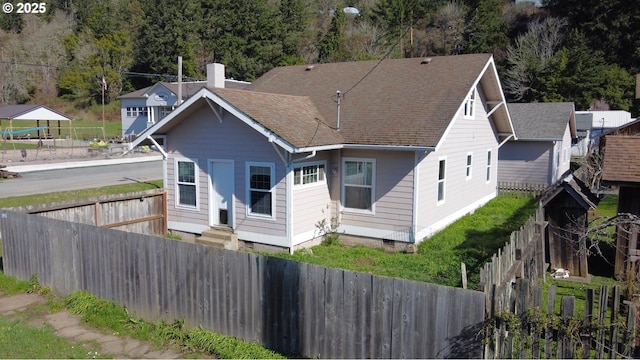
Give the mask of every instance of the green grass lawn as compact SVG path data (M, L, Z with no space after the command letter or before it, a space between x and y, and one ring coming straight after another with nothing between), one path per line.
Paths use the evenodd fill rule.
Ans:
M63 338L56 336L51 328L47 327L42 327L38 328L29 326L18 320L15 321L0 317L0 357L7 359L88 359L107 358L99 354L99 345L94 343L88 342L82 344L72 343Z
M339 244L326 246L320 245L312 248L312 252L301 250L292 255L282 254L276 255L299 261L331 267L432 283L453 286L461 286L461 262L466 264L469 288L473 288L478 284L480 267L510 239L511 232L519 229L536 210L536 202L530 197L509 197L503 196L490 201L487 205L460 219L445 229L419 244L417 254L398 253L362 246L346 247Z

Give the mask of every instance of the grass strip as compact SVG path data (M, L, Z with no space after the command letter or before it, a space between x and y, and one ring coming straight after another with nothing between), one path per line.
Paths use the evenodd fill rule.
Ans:
M124 335L146 341L152 341L159 345L178 347L182 349L188 349L195 352L204 352L214 355L219 358L246 359L284 359L284 356L255 344L242 341L229 336L219 335L203 328L188 329L184 328L184 321L179 319L171 323L167 323L163 320L152 322L148 322L129 314L126 308L104 299L100 299L89 293L80 291L70 294L66 299L67 307L69 311L82 317L82 320L100 329L112 331L119 335Z
M163 184L162 180L153 180L146 182L139 182L127 184L77 190L58 192L53 192L41 194L21 196L0 198L0 208L5 208L32 205L65 201L107 195L121 194L155 189L162 188Z

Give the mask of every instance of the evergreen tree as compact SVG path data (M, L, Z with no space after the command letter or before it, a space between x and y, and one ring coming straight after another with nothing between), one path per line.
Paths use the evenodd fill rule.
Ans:
M372 10L371 21L380 25L385 29L388 39L393 43L399 45L399 50L401 54L411 54L412 50L406 51L405 38L412 36L412 30L418 23L425 18L428 13L432 12L441 1L413 0L380 0Z
M630 110L634 82L633 78L623 69L616 65L609 65L605 62L603 52L589 48L586 37L575 28L570 34L563 48L556 53L549 63L548 69L544 75L540 77L540 87L539 91L542 95L541 101L570 101L575 103L578 110L587 110L594 101L606 102L612 109Z
M471 53L493 53L498 60L503 58L506 49L509 44L509 40L506 34L508 28L503 15L503 7L504 5L502 0L480 0L477 7L473 13L468 34L468 51Z
M318 63L324 63L339 62L348 60L350 55L345 43L345 36L344 32L345 20L345 16L341 10L336 10L333 16L329 27L327 31L321 39L319 43Z

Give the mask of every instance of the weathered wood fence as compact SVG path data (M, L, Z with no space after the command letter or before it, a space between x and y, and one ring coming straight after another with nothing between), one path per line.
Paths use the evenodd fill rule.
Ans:
M545 232L544 209L539 207L534 216L530 217L520 230L512 233L509 242L492 257L491 261L487 262L481 270L479 284L487 299L487 314L488 318L502 309L513 308L513 292L516 278L525 278L532 282L545 277L545 248L544 244Z
M167 234L167 194L165 189L158 189L144 191L101 196L84 199L11 208L10 210L30 214L35 214L52 218L62 220L139 233L163 236Z
M546 224L544 216L544 210L541 206L535 214L517 231L511 234L511 239L480 271L480 285L486 296L486 318L488 322L484 353L485 359L521 358L605 358L632 358L638 355L635 337L639 303L628 301L621 302L620 288L614 287L610 297L608 287L601 287L597 300L593 289L586 289L584 313L577 315L575 296L565 296L557 300L555 287L550 285L545 303L540 282L545 282L545 240ZM594 305L599 306L594 314Z
M539 285L530 286L530 282L520 278L516 283L516 299L515 308L510 312L506 310L494 317L495 326L487 344L485 358L566 359L578 358L583 359L593 358L604 359L636 358L638 354L636 343L638 304L634 302L624 301L625 306L621 306L620 287L613 287L610 295L608 286L602 286L597 294L593 289L586 289L584 310L581 314L577 313L576 300L575 296L563 296L558 299L555 286L549 286L545 304L542 289ZM556 314L559 306L560 314Z
M50 287L57 295L65 295L80 289L119 303L147 320L184 318L186 326L197 326L259 344L279 352L308 357L335 358L482 358L481 332L484 319L485 295L481 292L329 268L247 253L230 251L140 234L63 221L0 209L0 230L2 234L4 272L25 281L35 274L41 284Z
M548 187L547 185L543 184L534 184L515 182L508 182L498 181L498 192L500 195L515 196L520 196L523 194L525 194L536 197L542 194Z

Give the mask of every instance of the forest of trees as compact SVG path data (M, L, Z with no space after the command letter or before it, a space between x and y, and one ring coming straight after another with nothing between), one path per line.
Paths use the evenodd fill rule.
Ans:
M488 52L494 54L505 94L510 102L572 101L578 110L617 109L631 111L634 117L640 107L635 98L635 74L640 73L640 2L620 0L543 0L541 8L528 3L515 4L512 0L182 0L48 0L46 14L0 14L0 104L23 103L61 97L81 107L101 101L103 77L107 83L106 102L114 101L120 95L159 81L176 81L178 55L183 57L183 74L187 80L204 79L206 63L217 62L225 64L228 78L252 81L274 67L283 65ZM346 6L358 9L358 14L342 11Z

